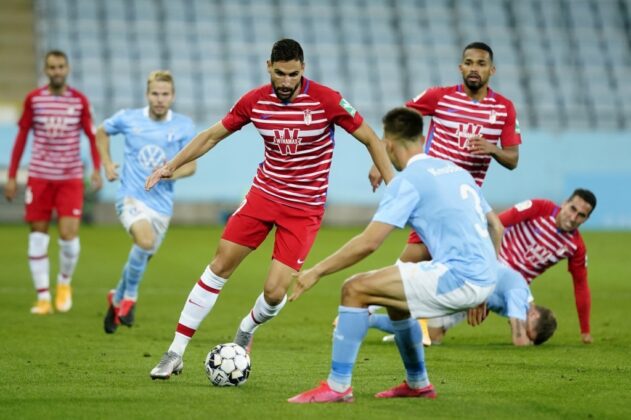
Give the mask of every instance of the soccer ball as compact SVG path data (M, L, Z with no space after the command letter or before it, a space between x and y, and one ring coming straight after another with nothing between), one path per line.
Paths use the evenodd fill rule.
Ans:
M243 347L235 343L226 343L215 346L207 355L204 364L206 373L211 383L216 386L240 386L246 382L250 374L251 367L249 355Z

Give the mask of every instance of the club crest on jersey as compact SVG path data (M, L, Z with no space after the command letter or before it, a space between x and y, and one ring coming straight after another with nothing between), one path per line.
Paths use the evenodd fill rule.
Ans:
M273 142L278 146L279 150L282 155L289 155L297 153L298 147L302 140L299 129L291 129L285 128L281 130L274 129L274 137Z
M307 126L311 124L312 120L312 115L311 110L308 109L304 111L304 122Z
M468 149L468 144L470 139L477 136L481 136L482 126L480 125L468 123L465 124L461 123L458 126L458 130L456 134L458 141L459 147L462 149Z
M496 123L497 119L497 114L495 110L493 110L495 109L491 110L489 118L489 122L492 124Z

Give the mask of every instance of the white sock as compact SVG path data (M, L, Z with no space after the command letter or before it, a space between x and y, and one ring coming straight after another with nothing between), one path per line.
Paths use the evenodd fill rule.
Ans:
M58 242L60 247L59 252L59 273L57 279L57 284L70 284L73 273L77 264L80 252L80 245L79 238L77 237L68 241L60 239Z
M219 293L227 280L218 276L211 271L210 267L207 267L199 280L194 286L189 295L180 316L174 339L168 350L183 355L190 340L203 320L212 309L218 297Z
M31 232L29 236L28 254L29 266L36 291L38 300L51 300L49 288L49 260L48 255L49 235L41 232Z
M285 305L287 301L287 296L285 295L280 303L275 306L269 305L265 300L262 292L257 299L254 306L250 312L242 321L240 325L240 329L245 332L254 332L259 326L275 317Z

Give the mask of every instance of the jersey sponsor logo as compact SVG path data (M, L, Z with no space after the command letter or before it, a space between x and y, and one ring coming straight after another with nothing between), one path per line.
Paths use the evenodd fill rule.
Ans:
M285 128L282 130L274 129L274 136L273 140L274 144L278 145L279 150L282 155L289 155L294 154L298 151L298 146L302 140L299 129L291 129Z
M528 249L524 256L524 258L532 264L532 265L545 264L549 261L555 261L552 257L552 252L546 248L538 244L534 244L533 246Z
M312 120L312 115L311 110L308 109L304 111L304 123L308 126L311 124Z
M346 99L342 98L339 104L341 107L353 117L355 116L356 112L355 108L349 103Z
M468 123L460 123L457 130L456 135L458 138L458 144L461 149L467 149L469 145L469 140L474 137L478 137L481 135L482 127L481 125Z
M139 152L137 157L138 161L144 168L149 170L153 170L159 167L166 161L166 157L165 153L163 149L155 145L150 144L142 147Z
M61 133L65 131L67 126L67 119L64 117L45 117L44 122L44 129L46 132L48 137L58 137Z

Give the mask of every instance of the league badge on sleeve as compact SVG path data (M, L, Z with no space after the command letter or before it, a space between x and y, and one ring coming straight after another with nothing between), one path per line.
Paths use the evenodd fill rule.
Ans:
M346 99L342 98L339 104L347 112L353 117L355 116L356 112L355 108L349 103Z

